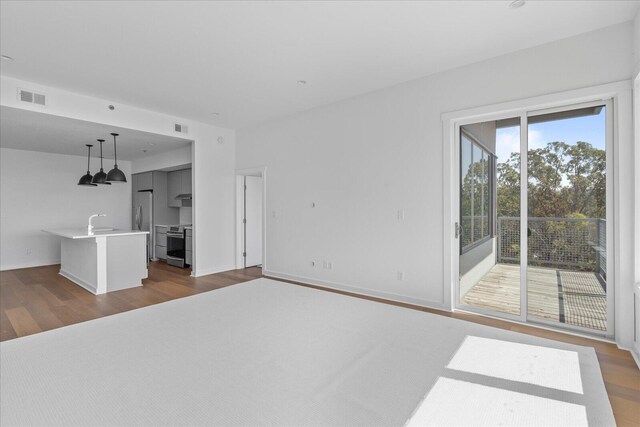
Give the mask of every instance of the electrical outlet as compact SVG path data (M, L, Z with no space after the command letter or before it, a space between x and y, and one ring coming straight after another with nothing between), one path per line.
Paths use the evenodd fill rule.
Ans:
M327 263L328 267L327 267L330 271L332 268L332 262L329 262Z
M32 252L31 248L25 248L25 252L27 255L31 255L32 253Z
M404 280L404 272L400 271L397 271L397 280L401 281Z
M404 210L398 210L397 213L397 217L398 221L403 221L405 219L405 215Z

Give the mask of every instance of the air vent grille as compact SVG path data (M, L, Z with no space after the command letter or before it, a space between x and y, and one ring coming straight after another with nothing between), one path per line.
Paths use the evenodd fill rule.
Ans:
M34 93L22 90L20 92L20 100L23 102L33 103L33 94Z
M46 102L45 95L34 93L34 101L32 101L36 104L45 106Z
M174 127L175 132L186 134L188 133L188 126L176 123L175 122Z
M40 94L29 90L19 89L18 92L18 99L22 102L30 103L45 106L46 104L46 97L44 94Z

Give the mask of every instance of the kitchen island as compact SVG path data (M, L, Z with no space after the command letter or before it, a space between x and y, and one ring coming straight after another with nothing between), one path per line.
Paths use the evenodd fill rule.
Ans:
M143 279L148 277L147 262L147 231L120 230L114 229L95 229L91 232L86 228L71 228L44 230L43 231L61 237L61 268L59 274L65 277L96 295L118 290L141 286Z

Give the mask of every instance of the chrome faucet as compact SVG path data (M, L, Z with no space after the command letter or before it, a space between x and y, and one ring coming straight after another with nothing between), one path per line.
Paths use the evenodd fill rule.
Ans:
M88 232L91 233L94 228L94 227L92 224L92 219L96 217L106 217L106 214L94 214L89 217L88 224Z

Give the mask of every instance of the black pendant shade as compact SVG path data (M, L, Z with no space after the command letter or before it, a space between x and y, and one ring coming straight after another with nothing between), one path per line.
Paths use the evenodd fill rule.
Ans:
M78 185L89 186L97 186L97 184L92 183L92 178L93 178L90 172L90 152L92 145L90 144L85 144L88 148L88 160L87 173L81 177L78 183Z
M93 184L110 185L112 184L110 182L106 182L107 176L103 169L103 159L102 146L104 141L105 140L101 139L96 140L100 143L100 171L94 175L92 182Z
M125 183L127 182L125 174L120 170L118 168L117 161L116 138L119 135L116 133L111 133L114 139L114 169L110 170L106 177L106 183Z

